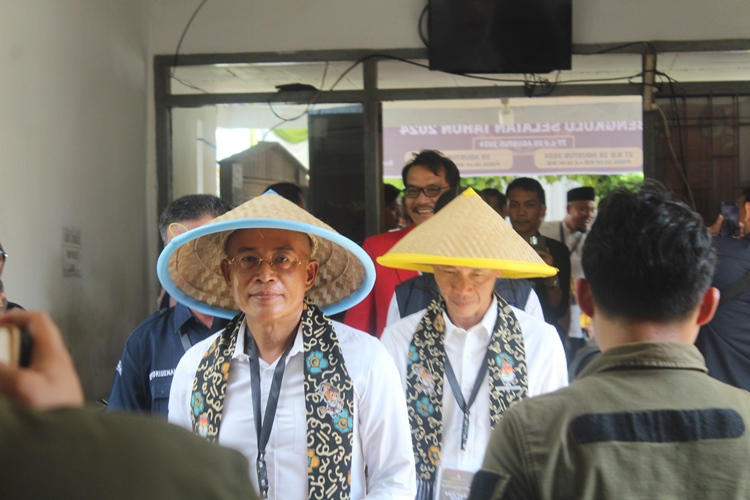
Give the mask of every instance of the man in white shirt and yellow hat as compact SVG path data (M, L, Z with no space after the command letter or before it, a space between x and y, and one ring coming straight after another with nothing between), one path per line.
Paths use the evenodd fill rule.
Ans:
M250 477L262 498L284 499L307 498L413 498L416 490L414 468L405 403L394 364L378 340L326 317L347 308L367 295L374 280L374 267L368 256L355 244L302 209L272 192L258 197L199 228L179 236L166 247L158 263L159 278L167 291L181 302L218 316L233 317L226 329L196 345L184 355L175 372L170 396L169 420L211 440L243 452L251 464Z
M377 261L382 265L434 273L441 295L424 310L417 312L386 328L381 339L396 363L406 394L418 482L418 499L438 498L442 492L467 495L471 476L480 467L492 430L508 407L525 398L552 391L567 385L566 359L559 336L553 327L506 303L494 290L496 277L518 278L555 276L557 270L545 264L534 250L473 190L468 189L430 219L415 229Z

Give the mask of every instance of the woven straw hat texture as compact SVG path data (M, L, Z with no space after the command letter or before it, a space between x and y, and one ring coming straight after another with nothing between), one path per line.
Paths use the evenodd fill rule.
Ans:
M415 228L388 251L376 260L383 266L429 272L433 272L432 265L460 266L501 270L504 278L526 278L554 276L558 272L556 268L547 265L530 245L521 237L472 189L468 188L432 217Z
M307 293L306 297L321 307L338 302L349 296L363 283L365 272L362 262L344 247L325 238L325 233L338 234L335 230L293 203L274 193L269 193L257 197L214 219L203 227L217 226L217 231L187 242L174 251L169 261L169 274L175 285L190 297L208 305L231 310L237 310L232 294L221 273L220 262L225 258L224 247L228 236L237 229L248 228L268 228L291 229L306 232L313 241L313 258L320 262L320 269L314 285ZM229 220L233 228L227 230ZM317 230L317 235L307 232Z

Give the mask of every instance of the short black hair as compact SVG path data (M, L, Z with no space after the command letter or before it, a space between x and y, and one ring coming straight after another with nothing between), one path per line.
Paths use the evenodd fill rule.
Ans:
M479 194L484 200L486 197L490 198L494 198L498 200L498 205L502 206L507 204L507 197L496 188L484 188Z
M415 166L419 166L427 168L435 175L440 175L441 170L445 172L445 178L450 187L457 188L460 186L460 173L455 163L449 158L439 151L433 150L424 150L414 154L412 160L405 165L402 170L402 179L405 187L407 184L407 175L410 169Z
M395 201L399 196L401 192L398 188L390 184L384 183L384 201L386 205L387 205Z
M265 189L264 193L272 190L279 195L297 205L301 207L301 200L304 200L304 194L300 186L289 182L279 182L281 183L276 183L269 186Z
M509 197L512 190L516 188L537 193L540 203L546 206L546 201L545 192L541 184L535 179L527 177L521 177L512 181L508 186L506 190L506 196Z
M648 321L667 323L685 319L699 304L712 279L716 259L712 238L701 217L682 202L674 201L664 187L656 181L648 181L631 189L621 187L613 191L599 203L598 215L587 236L583 249L582 264L596 307L609 317L629 321Z
M217 217L229 211L231 208L225 201L213 195L207 194L191 194L179 198L171 202L163 211L160 216L158 224L160 233L163 241L167 241L167 233L171 224L202 218L206 215Z
M747 187L743 189L741 193L741 197L743 197L745 201L746 202L750 202L750 187Z

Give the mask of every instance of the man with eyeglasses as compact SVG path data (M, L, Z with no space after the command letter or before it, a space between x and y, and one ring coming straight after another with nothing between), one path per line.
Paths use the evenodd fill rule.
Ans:
M272 192L252 199L197 230L175 239L163 252L158 265L160 280L169 293L205 313L233 318L225 329L193 347L181 360L175 372L169 402L169 420L219 444L241 451L250 461L250 476L262 499L351 498L414 499L416 487L405 400L400 390L397 371L382 343L366 334L329 319L328 315L345 309L368 293L374 277L374 267L360 247L291 202Z
M384 267L377 263L377 257L382 256L415 227L433 216L436 202L441 195L450 190L458 191L460 184L460 174L454 162L438 151L424 150L414 156L402 169L402 178L405 186L404 193L404 206L407 218L411 221L410 225L400 230L382 233L365 239L362 247L376 264L376 281L373 289L364 300L347 311L344 322L348 325L379 337L386 326L389 306L396 287L401 283L418 275L413 271Z
M149 316L134 330L125 343L121 358L118 362L107 407L108 411L121 411L149 413L163 419L167 418L168 399L174 370L183 354L192 346L226 326L227 320L207 315L172 300L165 294L169 302L158 311ZM216 196L205 194L196 194L179 197L165 208L159 219L159 231L164 242L167 246L175 236L201 226L214 218L227 212L230 207Z
M0 288L3 288L0 290L2 297L2 302L0 305L0 313L14 309L18 309L22 310L25 309L18 304L8 301L4 291L4 287L2 286L2 282L0 279ZM0 245L0 278L2 275L3 269L8 256L1 244Z

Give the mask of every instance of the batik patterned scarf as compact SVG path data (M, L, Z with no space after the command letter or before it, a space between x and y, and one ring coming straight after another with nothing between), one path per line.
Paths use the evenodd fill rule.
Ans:
M305 303L301 323L304 354L304 378L308 455L308 499L332 498L350 499L353 437L354 401L353 386L332 323L316 305ZM194 432L216 443L221 423L223 407L231 360L236 348L238 335L244 319L244 313L234 318L207 351L198 367L192 388L191 417Z
M409 349L407 365L407 386L406 395L418 481L417 499L432 499L436 472L441 462L442 422L442 407L444 384L445 342L444 299L440 296L431 302L417 328ZM509 305L495 292L497 303L497 317L487 350L491 424L493 428L500 421L505 410L513 404L528 396L527 370L524 343L520 326Z

